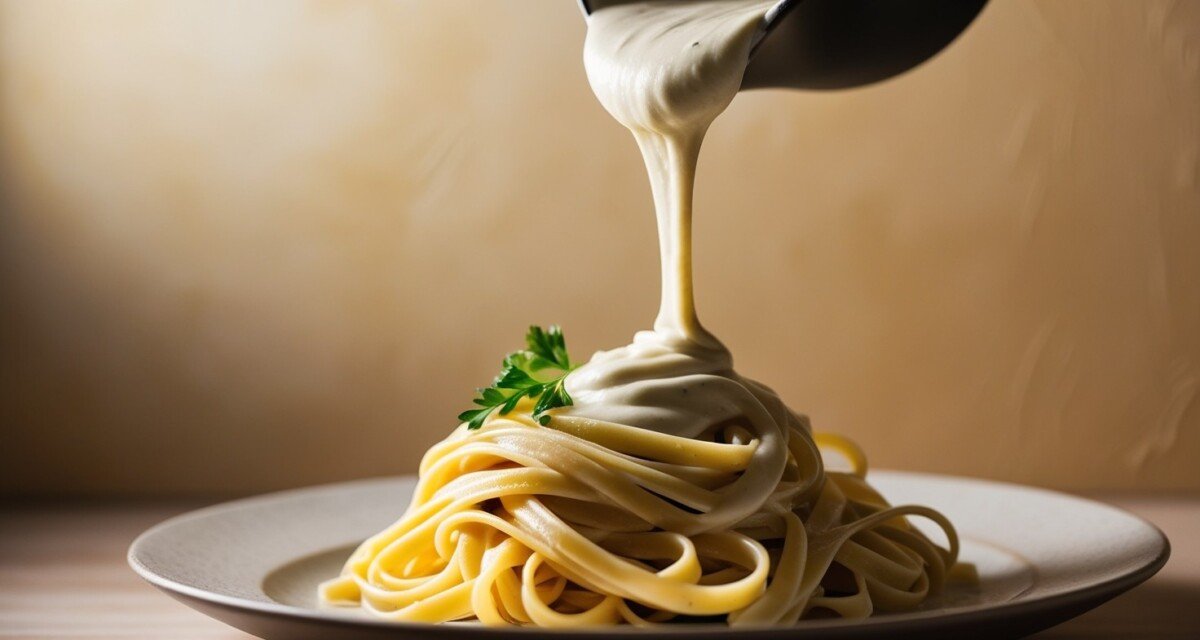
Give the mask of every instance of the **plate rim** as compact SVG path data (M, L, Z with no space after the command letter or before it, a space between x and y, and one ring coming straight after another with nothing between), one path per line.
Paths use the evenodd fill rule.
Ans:
M1158 549L1153 560L1099 582L1076 589L1004 602L969 605L951 610L932 610L854 620L834 619L806 621L796 625L736 627L699 623L644 628L628 626L546 629L516 626L453 625L394 621L372 618L352 618L276 602L265 602L223 594L179 582L159 574L143 562L139 552L150 540L168 530L231 508L243 508L309 492L416 479L414 474L384 476L320 484L265 493L221 502L173 516L146 529L132 541L126 555L127 563L139 577L170 596L244 613L350 627L368 627L435 634L480 634L487 636L514 634L567 634L573 637L608 637L615 633L640 637L681 633L711 637L722 636L755 637L799 630L875 632L890 628L910 630L927 625L946 626L969 618L980 622L1013 616L1027 616L1080 603L1104 602L1152 577L1165 565L1170 556L1170 541L1160 528L1145 518L1104 502L1054 490L1011 482L945 474L879 469L869 474L920 480L935 480L1013 490L1073 501L1109 510L1136 521L1155 536Z

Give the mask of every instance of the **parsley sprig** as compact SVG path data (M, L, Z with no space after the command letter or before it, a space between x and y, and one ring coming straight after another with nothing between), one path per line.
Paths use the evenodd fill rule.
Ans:
M545 330L538 326L531 326L526 335L527 349L510 353L504 358L502 371L490 387L477 389L477 397L472 401L479 407L458 414L458 420L466 422L471 430L480 428L491 413L499 407L499 416L510 413L523 398L536 398L532 413L533 418L543 425L549 422L550 416L545 413L551 409L571 405L573 401L564 386L566 375L575 368L569 360L562 331L557 325L551 325Z

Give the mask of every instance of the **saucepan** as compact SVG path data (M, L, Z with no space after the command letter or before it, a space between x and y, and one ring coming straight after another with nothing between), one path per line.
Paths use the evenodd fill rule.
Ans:
M987 0L780 0L767 11L762 28L753 42L750 61L742 85L743 89L772 87L816 90L848 88L878 82L910 70L934 56L962 33L982 10ZM631 0L579 0L585 16L601 8Z

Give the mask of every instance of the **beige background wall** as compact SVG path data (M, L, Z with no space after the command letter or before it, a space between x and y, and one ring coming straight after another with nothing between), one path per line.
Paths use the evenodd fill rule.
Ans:
M571 0L315 2L9 2L0 3L0 485L4 492L241 492L412 470L530 323L560 322L576 354L622 343L652 320L658 290L649 192L633 141L593 101L580 64L583 25ZM1200 2L997 0L950 51L913 73L883 85L829 94L765 92L742 95L712 132L700 166L697 223L699 302L706 323L733 347L741 371L770 383L818 425L859 438L876 465L993 477L1055 487L1200 488Z

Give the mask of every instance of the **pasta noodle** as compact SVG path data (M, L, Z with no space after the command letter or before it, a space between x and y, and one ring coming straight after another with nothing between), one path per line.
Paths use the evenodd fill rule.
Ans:
M691 201L696 162L704 132L737 93L753 36L770 2L719 0L708 2L636 2L599 10L590 18L584 65L600 102L633 133L644 155L655 199L662 258L662 304L653 331L639 332L630 346L599 353L564 381L574 403L535 421L533 399L524 399L511 412L489 415L478 430L465 423L424 456L412 502L398 522L364 542L349 558L341 575L319 587L323 602L363 607L378 617L399 621L440 622L475 619L482 623L564 627L716 620L739 626L790 624L817 616L864 617L876 612L911 610L941 588L959 553L955 530L941 514L924 506L892 506L868 484L866 458L852 441L830 434L817 434L770 389L735 372L729 352L698 320L691 289ZM909 522L910 517L928 518L945 532L947 547L938 546ZM833 453L847 460L849 471L827 470L822 453Z
M792 415L783 448L773 452L742 426L716 428L711 441L635 431L625 426L572 416L556 416L546 428L529 418L527 407L472 431L462 428L428 452L420 468L420 479L406 516L366 542L351 557L342 576L321 586L321 596L331 603L360 604L375 614L393 620L436 622L474 618L489 624L529 624L552 627L623 623L646 625L673 620L723 616L732 625L787 624L818 613L862 618L875 611L908 610L939 589L958 552L953 528L939 513L920 506L892 507L866 483L864 457L848 439L810 434L806 421ZM779 457L783 468L766 501L750 514L724 524L726 497L743 490L749 468L773 466ZM905 521L905 516L929 517L946 531L950 548L940 548ZM849 472L824 471L818 442L853 462Z

